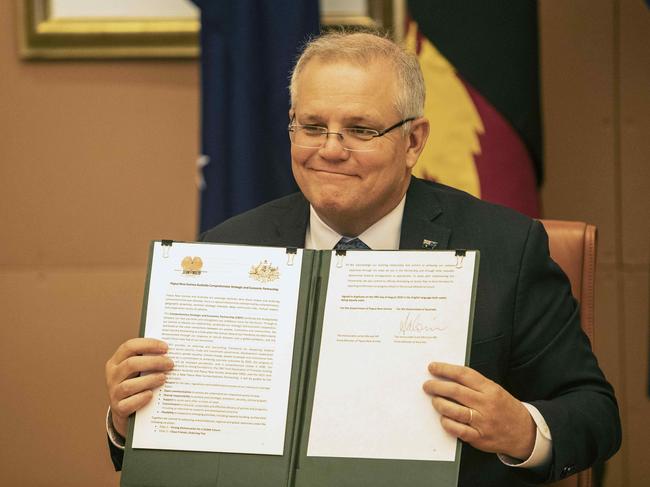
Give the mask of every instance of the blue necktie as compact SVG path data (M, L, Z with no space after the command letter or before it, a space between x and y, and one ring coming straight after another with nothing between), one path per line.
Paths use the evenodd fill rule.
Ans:
M343 237L336 245L333 250L370 250L370 247L358 238L353 238Z

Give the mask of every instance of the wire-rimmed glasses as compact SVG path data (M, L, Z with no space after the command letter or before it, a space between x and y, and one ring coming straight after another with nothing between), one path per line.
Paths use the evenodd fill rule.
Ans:
M345 150L358 152L375 150L375 143L376 139L397 128L408 122L415 120L415 117L411 117L402 120L391 126L382 130L378 130L362 127L347 127L341 128L339 132L329 131L327 127L318 125L306 125L296 124L293 118L288 126L289 136L292 144L298 147L313 149L320 148L324 146L329 135L336 135Z

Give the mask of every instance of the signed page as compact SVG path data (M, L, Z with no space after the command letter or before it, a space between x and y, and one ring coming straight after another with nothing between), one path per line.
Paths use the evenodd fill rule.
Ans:
M283 248L217 245L173 242L171 246L156 242L153 249L144 336L165 340L169 345L169 357L176 363L164 386L156 390L152 401L136 414L132 446L137 448L249 453L283 455L302 252L290 254Z
M465 256L458 256L452 251L396 251L368 252L360 251L341 256L332 256L307 452L307 456L454 461L457 440L442 430L439 416L432 407L431 398L422 391L422 383L431 378L426 366L433 360L463 365L465 361L471 312L476 252L466 252Z

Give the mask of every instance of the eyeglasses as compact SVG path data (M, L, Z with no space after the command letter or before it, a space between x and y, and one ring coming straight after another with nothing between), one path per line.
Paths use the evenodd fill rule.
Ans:
M393 125L380 131L374 129L361 127L348 127L340 129L340 132L328 131L328 127L316 125L305 125L295 124L295 119L292 119L288 127L289 135L292 144L298 147L314 149L323 147L327 140L328 135L332 134L337 136L344 149L348 151L372 151L376 149L375 145L376 139L397 128L408 122L415 120L415 116L400 121Z

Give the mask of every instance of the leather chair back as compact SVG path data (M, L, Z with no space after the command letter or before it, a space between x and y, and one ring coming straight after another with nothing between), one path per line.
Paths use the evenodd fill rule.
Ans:
M582 222L551 220L540 220L544 226L549 238L550 255L567 275L571 283L572 291L580 306L581 320L581 325L594 347L594 294L596 251L596 227ZM593 470L589 469L550 485L554 487L593 487Z

